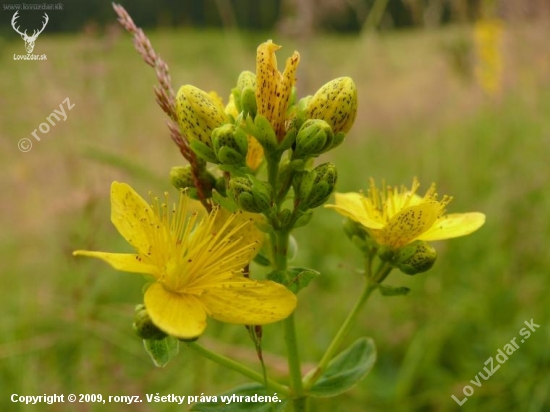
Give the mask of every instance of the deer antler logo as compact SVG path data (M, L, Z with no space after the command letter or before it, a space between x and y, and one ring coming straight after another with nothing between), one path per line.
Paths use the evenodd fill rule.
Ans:
M12 18L11 24L13 28L17 33L21 35L22 38L25 42L25 46L28 54L32 53L35 45L35 42L40 33L43 31L49 20L48 14L44 13L45 20L41 29L39 30L34 30L32 36L29 36L24 32L19 31L19 27L15 27L16 21L18 17L18 11L16 11Z

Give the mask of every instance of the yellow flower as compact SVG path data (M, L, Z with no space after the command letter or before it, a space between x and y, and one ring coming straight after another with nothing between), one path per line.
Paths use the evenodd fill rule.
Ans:
M228 323L257 325L270 323L289 317L296 305L296 296L282 285L269 281L252 280L244 277L242 271L259 250L263 236L254 221L258 216L242 212L232 213L218 206L208 215L204 212L189 212L192 205L188 196L182 192L178 204L169 209L167 193L165 204L155 198L152 205L147 204L128 184L113 182L111 189L111 220L120 233L136 250L135 254L110 253L78 250L73 255L96 257L103 260L118 270L152 275L154 281L145 292L144 303L154 324L168 334L179 338L192 339L202 334L206 326L206 316Z
M367 197L360 193L335 193L336 204L325 206L335 210L342 215L351 219L361 224L378 244L397 249L416 240L431 241L452 238L466 235L472 233L483 225L485 221L485 215L478 212L445 215L445 207L452 200L447 195L438 201L434 183L423 197L416 194L420 185L415 177L410 190L404 187L387 187L383 185L382 190L378 190L372 178L370 182L370 186Z
M477 57L475 69L476 76L480 84L486 93L493 96L499 94L502 88L503 79L503 55L502 51L503 31L503 22L498 19L483 19L475 22L474 33L474 39Z
M285 134L285 126L286 114L292 89L296 81L295 75L300 59L299 53L295 51L291 57L287 59L285 69L283 73L278 71L275 53L281 47L269 40L257 47L256 72L256 97L258 109L258 114L267 118L276 134L279 141L282 140Z

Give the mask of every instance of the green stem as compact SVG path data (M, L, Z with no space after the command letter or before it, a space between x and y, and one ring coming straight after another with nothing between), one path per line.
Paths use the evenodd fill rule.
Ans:
M284 200L287 194L290 189L295 173L296 172L290 171L286 179L283 183L280 190L279 191L276 196L276 202L278 206L280 206Z
M235 371L259 383L264 384L267 382L268 386L279 394L283 394L288 396L290 392L288 387L281 384L245 366L238 362L217 353L213 352L206 348L195 342L188 342L187 345L206 358Z
M391 272L392 268L390 265L384 264L378 270L375 275L369 278L365 287L361 295L335 336L315 369L304 378L304 384L306 391L310 389L323 373L328 365L335 355L345 337L351 330L360 312L367 301L371 294L387 276ZM365 270L370 274L370 259Z
M284 339L287 350L287 357L290 379L290 385L293 396L294 412L303 412L307 411L307 398L304 394L302 379L301 365L298 348L298 344L294 319L294 314L291 314L288 318L283 321L284 329ZM287 267L287 254L288 248L289 232L283 229L275 232L273 250L274 269L278 271L286 271Z
M298 348L295 324L294 319L294 313L284 320L284 327L285 341L287 349L288 364L290 377L290 385L294 395L293 403L295 412L303 411L307 410L305 406L307 400L304 395L304 390L302 380L301 366Z
M276 155L271 158L267 158L267 163L268 181L273 191L273 200L276 201L276 194L277 182L279 170L280 155Z

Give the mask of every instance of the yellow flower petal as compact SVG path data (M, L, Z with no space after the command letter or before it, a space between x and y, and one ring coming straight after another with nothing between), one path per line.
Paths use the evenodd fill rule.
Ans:
M258 229L256 222L263 220L262 215L240 211L233 213L224 208L220 208L215 215L212 228L215 233L223 230L223 233L230 237L226 240L230 243L231 249L228 253L237 253L234 259L243 261L243 267L250 262L258 252L263 242L265 235ZM247 245L254 245L254 248L246 248ZM231 215L234 215L231 220Z
M152 225L160 226L160 222L150 206L127 184L114 181L111 186L111 221L120 233L130 244L136 248L139 253L147 254L151 245L148 239L147 235Z
M335 193L335 205L325 205L326 208L334 209L335 210L342 215L360 223L367 228L376 229L382 228L385 224L375 221L374 219L370 218L365 209L364 204L364 196L359 193L352 192L348 193Z
M483 213L475 212L469 212L471 213L451 214L445 215L436 221L430 229L419 237L420 240L429 241L439 240L463 236L472 233L483 225L485 221L485 216Z
M264 158L264 154L263 149L259 142L252 136L248 136L248 149L246 161L247 166L254 171L258 169L262 162Z
M286 113L291 92L296 80L295 76L300 57L298 52L294 52L292 56L287 59L284 74L278 71L275 53L281 47L269 40L257 47L256 72L256 99L258 107L258 115L264 116L270 123L277 136L279 142L284 137Z
M257 47L256 70L256 96L258 108L258 114L264 116L271 122L274 117L274 113L277 107L277 100L276 91L281 75L277 68L277 60L274 52L282 47L275 44L270 40L266 42Z
M206 290L199 298L204 305L209 315L215 319L229 323L239 324L260 325L279 321L289 316L295 309L297 302L297 298L292 292L282 285L271 281L260 281L248 279L239 274Z
M151 319L156 326L168 334L183 339L191 339L200 336L206 327L206 313L204 307L197 297L193 295L173 293L167 290L159 283L153 283L147 290L144 297L144 302Z
M129 254L115 253L91 251L79 250L73 252L73 256L85 256L98 258L111 265L114 269L127 272L156 275L158 271L156 266L143 262L139 255L135 254Z
M296 73L300 58L299 52L295 51L292 56L287 59L285 69L276 90L277 100L277 107L275 110L276 118L272 124L277 135L281 140L284 136L285 132L285 122L290 96L293 88L296 82Z
M372 235L379 243L393 247L398 248L414 240L429 229L438 218L441 212L441 206L439 202L435 201L428 201L421 204L404 208L392 217L384 228L379 230L373 230Z

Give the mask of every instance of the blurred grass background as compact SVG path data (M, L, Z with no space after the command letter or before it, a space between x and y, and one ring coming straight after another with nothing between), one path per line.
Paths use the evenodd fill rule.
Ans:
M353 76L359 91L359 116L345 143L324 159L338 165L340 192L366 188L369 176L395 184L408 184L417 175L426 189L435 180L441 194L454 195L449 212L481 211L487 214L487 224L472 236L438 243L439 259L430 272L412 277L393 273L388 283L412 288L409 297L372 297L347 344L362 335L375 338L379 359L368 377L344 396L313 401L313 411L550 411L550 316L548 271L550 264L548 250L550 202L548 192L550 137L550 50L548 21L504 24L502 34L502 76L498 93L487 94L476 80L473 26L451 26L427 30L390 31L350 36L327 34L307 37L214 30L165 30L147 31L155 48L169 64L175 89L186 82L227 96L241 70L254 70L256 45L270 37L285 47L279 53L280 64L296 48L303 56L298 75L298 94L311 94L326 81L342 75ZM182 347L179 357L164 369L155 369L131 328L134 304L141 302L142 277L114 271L102 263L72 258L72 249L122 251L129 249L109 221L109 187L112 180L127 181L142 194L169 190L168 169L184 162L172 142L153 96L154 74L134 51L129 36L114 27L103 33L91 29L75 34L41 34L34 53L47 53L48 60L40 62L13 61L11 55L24 53L21 39L1 40L0 66L1 226L0 410L104 411L104 407L92 404L63 404L26 406L9 402L10 394L95 393L104 395L140 395L145 401L145 394L212 395L247 381ZM294 264L317 268L323 275L301 294L297 315L302 358L307 369L319 359L362 287L360 256L341 231L341 219L331 211L319 209L310 225L295 232L300 251ZM542 326L459 408L450 395L463 399L462 389L484 366L484 362L510 341L530 318ZM257 368L254 351L244 328L211 321L202 342ZM280 324L264 328L267 364L274 376L283 376L286 368ZM68 97L75 107L38 142L30 134ZM128 407L117 404L117 410L183 410L175 404L144 404ZM16 148L20 138L31 138L33 149L25 154Z

